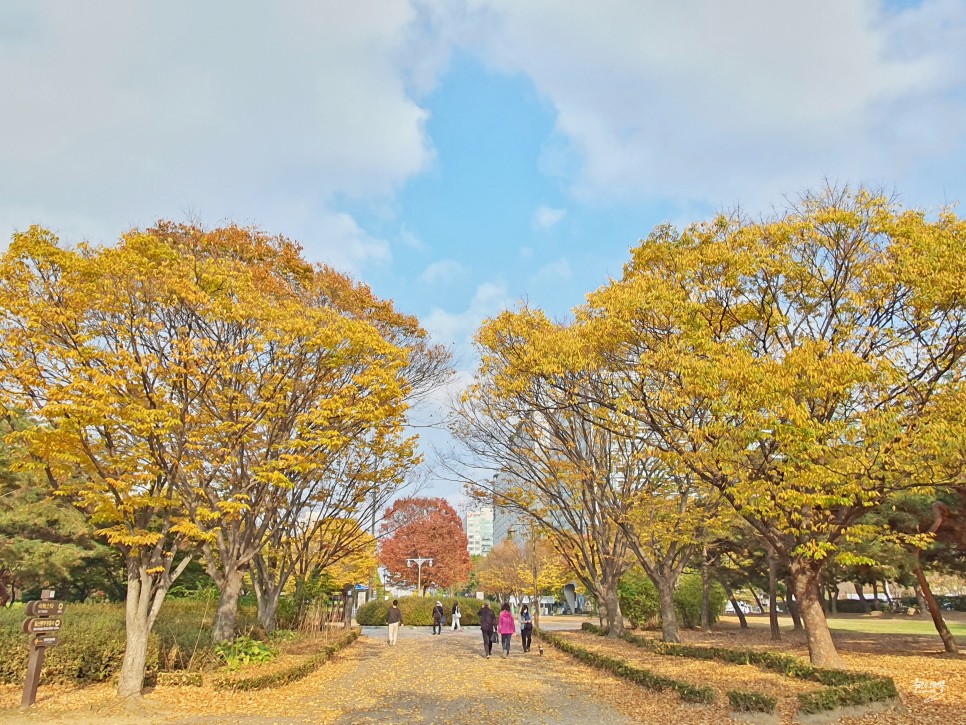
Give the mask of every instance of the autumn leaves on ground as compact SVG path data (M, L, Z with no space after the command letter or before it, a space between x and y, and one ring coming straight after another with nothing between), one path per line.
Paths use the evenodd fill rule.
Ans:
M728 720L727 700L720 695L737 684L778 696L782 723L791 722L794 694L814 687L748 666L726 665L651 654L629 643L572 631L562 633L568 640L671 677L714 688L718 696L714 705L684 704L675 693L648 691L582 664L548 646L523 655L515 638L510 658L483 659L479 630L475 628L436 636L406 631L395 648L387 647L380 632L362 638L307 678L276 689L236 693L203 688L159 686L148 692L136 710L115 699L108 684L83 688L47 687L34 711L20 715L13 709L20 696L15 687L0 690L0 718L9 723L85 722L256 723L541 723L565 725L584 723L720 723ZM902 700L896 708L841 720L844 725L966 724L966 662L937 656L934 640L921 637L875 636L838 632L835 639L849 666L894 678ZM740 632L734 620L726 619L712 633L686 633L685 642L774 649L765 627ZM806 655L804 638L786 631L781 648ZM927 690L923 683L944 682L942 694Z

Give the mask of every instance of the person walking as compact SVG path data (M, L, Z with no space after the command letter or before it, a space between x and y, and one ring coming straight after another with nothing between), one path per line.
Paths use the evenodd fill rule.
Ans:
M433 610L433 635L441 634L443 624L445 623L445 617L443 607L441 601L437 600Z
M398 600L394 599L387 615L388 632L389 646L395 646L399 629L402 623L402 616L398 604Z
M529 611L528 605L524 604L521 609L519 617L522 649L524 653L529 652L531 647L533 626L533 618Z
M452 610L452 629L455 631L461 631L461 611L458 602L454 602Z
M492 649L493 639L495 635L496 618L488 603L484 602L479 614L480 625L484 643L484 658L490 658Z
M510 649L510 641L512 636L516 630L514 618L510 609L509 603L505 602L501 608L498 624L498 631L500 635L503 653L503 658L508 658Z

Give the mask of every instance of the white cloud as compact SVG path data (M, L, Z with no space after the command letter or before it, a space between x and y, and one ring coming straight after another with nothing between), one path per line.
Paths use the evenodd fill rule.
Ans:
M407 94L407 70L398 57L406 50L416 13L408 0L373 0L350 4L291 1L268 6L227 2L143 4L119 0L82 5L49 1L4 4L0 9L0 78L5 108L0 124L0 236L38 221L82 235L101 234L111 239L128 226L149 224L160 216L181 218L186 208L198 209L208 224L225 219L253 218L270 230L294 236L301 225L279 217L293 208L304 210L304 218L322 216L305 229L334 234L330 241L304 239L310 253L353 260L384 259L383 243L362 237L334 208L335 199L375 199L389 194L432 162L433 152L425 130L427 112ZM346 233L353 240L349 250L340 250Z
M551 283L557 281L567 280L571 279L573 275L573 271L567 258L562 258L544 265L536 272L532 281L543 283Z
M958 0L929 0L900 12L875 1L800 3L776 3L771 0L700 0L691 3L627 0L561 4L552 0L470 0L470 13L486 18L487 27L461 36L494 67L508 73L526 73L557 111L557 131L545 150L545 167L562 171L579 197L633 200L643 198L753 205L819 182L824 176L855 181L890 182L940 166L942 174L929 173L930 183L958 183L957 193L966 193L961 168L966 156L963 132L966 114L966 5Z
M468 355L473 335L485 319L495 315L509 306L511 302L504 283L486 282L478 285L468 307L460 312L451 312L436 307L423 320L424 327L430 332L434 340L455 346L457 357Z
M539 206L534 214L532 223L534 228L543 230L552 228L564 218L567 212L563 209L552 208L545 206Z
M449 283L453 281L465 272L466 268L461 264L454 260L440 260L429 265L419 277L420 281L430 284L438 282Z

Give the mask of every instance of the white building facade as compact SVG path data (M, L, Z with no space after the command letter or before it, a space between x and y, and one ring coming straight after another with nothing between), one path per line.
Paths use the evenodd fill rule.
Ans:
M483 506L476 511L467 511L464 517L464 526L468 541L468 548L470 555L487 555L493 546L494 540L493 536L494 530L494 512L492 506Z

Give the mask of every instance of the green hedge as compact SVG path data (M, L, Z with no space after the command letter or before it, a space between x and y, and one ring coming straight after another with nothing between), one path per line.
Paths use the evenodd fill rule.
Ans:
M815 667L792 655L772 652L697 646L662 642L630 633L625 633L623 639L658 654L753 665L793 678L812 681L825 685L825 689L818 692L798 694L799 710L805 715L852 705L861 705L894 699L897 695L894 681L890 678L864 673ZM585 631L600 635L606 634L606 630L586 622L581 628Z
M116 605L95 605L69 604L62 618L63 624L60 634L61 644L47 649L41 682L101 682L109 679L120 671L125 647L124 611ZM18 606L0 613L0 682L7 684L23 683L26 672L31 637L21 633L21 625L25 618L23 606ZM147 672L156 672L160 667L160 638L155 634L149 638Z
M118 673L122 664L125 644L124 605L115 603L82 604L69 602L62 618L61 644L47 650L42 682L97 682L109 680ZM163 605L149 642L146 672L150 676L159 671L203 668L217 662L211 649L210 630L217 603L183 599L168 599ZM25 617L23 604L0 611L0 683L14 684L23 682L29 651L29 637L20 632ZM256 628L257 616L253 607L241 606L239 613L239 629L251 631Z
M728 694L730 709L736 712L758 712L771 714L775 712L777 707L777 699L771 696L762 693L751 691L729 691Z
M829 687L817 692L798 694L799 712L803 714L812 714L834 710L841 707L856 706L892 700L899 696L892 678L876 677L849 685Z
M405 626L429 626L433 625L432 612L437 600L442 602L447 624L451 626L451 613L454 602L458 601L461 609L461 625L465 627L470 626L479 626L479 612L483 604L481 600L469 597L447 598L423 597L403 597L398 600ZM365 626L385 626L389 609L391 605L391 600L375 600L362 605L356 612L356 623ZM498 606L491 602L490 606L497 612Z
M587 650L572 643L548 631L536 629L537 636L583 662L599 669L605 670L646 688L659 691L670 690L677 692L683 701L705 704L712 704L715 699L714 691L708 687L696 686L689 683L658 675L646 669L635 667L621 660Z
M228 676L217 678L212 682L216 689L238 691L246 691L281 686L303 678L312 673L331 658L335 653L348 646L358 638L360 632L356 629L352 629L345 635L331 644L325 646L307 660L291 667L267 674L244 677L234 677Z

